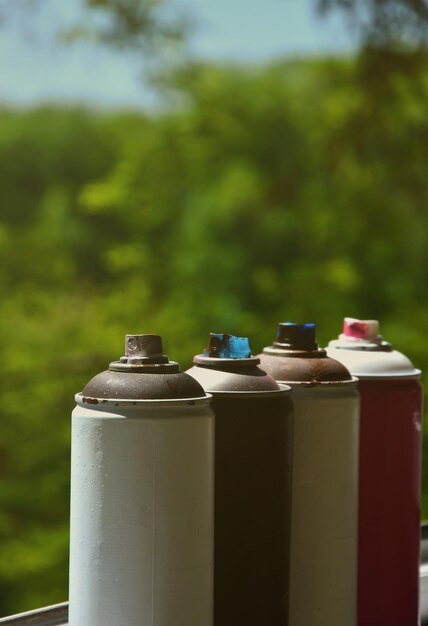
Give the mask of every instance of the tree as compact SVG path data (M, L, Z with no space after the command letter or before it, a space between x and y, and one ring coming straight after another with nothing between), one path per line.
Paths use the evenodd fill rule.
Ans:
M335 9L340 9L349 15L354 25L356 24L359 29L363 45L389 46L403 43L426 47L428 32L428 2L424 0L317 0L319 10L323 13L327 13Z
M185 40L192 23L188 13L181 8L178 0L83 0L86 11L83 20L65 32L66 38L92 37L101 43L121 49L127 48L147 52L159 51L164 46L182 44ZM323 15L338 9L347 14L352 25L358 28L363 46L387 46L403 43L425 47L428 40L428 0L312 0L315 8ZM12 8L9 0L0 0L0 19L6 20L18 9L23 9L26 14L31 9L35 10L47 0L14 0Z
M129 49L141 51L146 54L159 52L165 47L176 47L182 44L190 26L190 19L186 12L169 0L83 0L83 15L74 25L60 30L59 35L67 41L71 41L82 38L91 38L103 44L115 47L119 49ZM14 0L12 8L9 0L0 0L0 20L4 22L14 17L18 11L20 17L30 15L39 8L47 0Z
M120 48L128 48L141 50L146 52L160 49L161 46L178 44L183 42L189 23L183 14L173 6L169 8L170 0L85 0L88 12L97 18L102 18L94 21L91 27L78 27L73 31L78 35L94 36L102 43Z

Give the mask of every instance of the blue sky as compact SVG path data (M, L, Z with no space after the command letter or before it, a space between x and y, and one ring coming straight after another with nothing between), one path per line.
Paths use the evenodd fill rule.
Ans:
M44 102L80 102L103 107L136 107L150 103L152 94L141 78L142 68L138 59L86 43L67 45L59 43L55 37L58 27L73 23L81 13L81 0L41 0L38 10L29 17L17 12L4 24L0 33L0 102L28 106ZM332 53L348 53L353 49L354 42L341 15L337 14L321 20L315 13L313 0L185 0L184 6L196 19L197 27L190 43L192 53L208 59L244 62L261 62L283 55L308 55Z

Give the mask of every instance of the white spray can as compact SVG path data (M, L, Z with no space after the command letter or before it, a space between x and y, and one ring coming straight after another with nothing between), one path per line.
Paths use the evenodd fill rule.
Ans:
M158 335L126 335L126 356L110 364L109 369L93 378L76 398L77 405L72 416L72 452L69 626L212 626L213 614L213 415L209 402L210 397L194 379L179 370L179 366L162 353L162 341Z
M355 381L343 365L328 357L325 351L319 349L315 336L315 324L280 324L277 340L260 355L261 367L278 381L291 386L294 409L292 460L289 626L357 626L357 532L359 399Z

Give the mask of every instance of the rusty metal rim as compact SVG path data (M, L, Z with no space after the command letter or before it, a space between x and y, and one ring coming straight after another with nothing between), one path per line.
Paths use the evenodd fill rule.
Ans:
M193 357L193 362L198 365L202 366L206 365L207 366L215 365L219 368L230 368L231 366L236 367L242 367L252 366L260 364L260 360L259 357L237 358L226 358L208 357L200 354Z
M322 358L327 357L327 353L325 349L321 349L313 350L309 351L305 350L287 349L287 348L276 347L276 345L280 346L282 344L275 344L272 346L268 346L263 349L263 353L272 356L284 357L305 358Z
M278 383L280 389L262 391L264 390L248 391L224 391L208 390L208 393L212 394L214 398L223 396L232 399L236 397L241 399L245 397L249 397L251 398L258 397L285 396L290 394L292 390L290 386L287 384Z
M171 373L180 373L179 364L173 361L158 363L154 363L147 358L147 362L138 363L136 362L128 362L114 361L109 364L109 370L119 372L148 373L153 373L157 374L164 373L166 374Z
M163 399L131 399L109 398L98 398L83 396L80 392L74 395L76 403L80 406L89 406L92 408L110 406L118 407L122 406L139 408L146 406L153 406L188 405L193 406L208 403L212 397L209 392L205 396L193 398Z
M353 375L352 378L348 380L336 381L289 381L281 380L276 382L281 385L285 385L291 387L291 388L296 387L339 387L354 386L359 382L359 378Z

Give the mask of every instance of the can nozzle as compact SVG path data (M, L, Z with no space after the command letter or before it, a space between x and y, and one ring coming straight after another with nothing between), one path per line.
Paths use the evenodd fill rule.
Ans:
M121 362L134 363L168 363L168 356L163 354L162 339L160 335L152 334L127 334L125 341L125 356L121 358Z
M308 351L316 351L319 347L316 338L316 325L312 323L299 324L295 323L287 322L285 323L280 323L278 327L277 339L274 345L278 345L289 350Z
M361 320L348 317L344 319L343 334L346 337L363 340L371 342L378 342L382 339L379 334L379 322L376 320Z
M209 343L203 354L205 357L227 359L247 359L251 357L251 350L248 337L239 337L226 334L222 334L210 333Z

